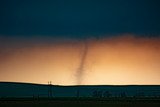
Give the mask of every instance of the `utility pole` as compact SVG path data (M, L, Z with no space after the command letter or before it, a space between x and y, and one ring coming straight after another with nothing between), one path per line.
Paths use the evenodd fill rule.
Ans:
M52 85L51 81L48 81L48 98L52 98Z

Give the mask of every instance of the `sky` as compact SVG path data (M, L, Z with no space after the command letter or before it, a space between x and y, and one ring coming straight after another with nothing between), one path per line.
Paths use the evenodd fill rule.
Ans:
M45 84L49 81L56 85L109 85L150 84L160 84L160 19L160 6L160 0L82 0L29 0L25 1L19 0L1 0L0 3L0 81L19 82L25 82Z

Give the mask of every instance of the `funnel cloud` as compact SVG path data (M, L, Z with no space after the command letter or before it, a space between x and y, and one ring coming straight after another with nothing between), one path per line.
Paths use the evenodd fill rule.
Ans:
M84 46L82 56L80 60L80 63L76 73L77 83L79 85L81 85L83 81L83 79L85 68L85 62L87 57L88 51L88 46L87 41L84 41Z

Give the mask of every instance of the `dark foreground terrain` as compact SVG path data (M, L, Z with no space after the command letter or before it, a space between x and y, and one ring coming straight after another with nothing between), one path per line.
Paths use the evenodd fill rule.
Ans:
M51 99L45 98L36 98L32 99L26 98L9 98L5 99L1 99L0 102L0 107L160 107L160 98L55 98Z
M36 84L26 83L4 82L0 82L0 107L160 107L160 85L118 85L120 86L112 85L92 85L72 86L60 86L48 84L49 85Z

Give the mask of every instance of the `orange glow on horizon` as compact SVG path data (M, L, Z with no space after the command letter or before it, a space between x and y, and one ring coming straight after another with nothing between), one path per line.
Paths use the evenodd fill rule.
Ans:
M135 37L131 35L125 35L121 36L103 39L98 40L94 39L87 40L88 47L88 51L84 63L84 69L82 84L87 85L117 85L140 84L156 84L160 85L160 38L153 38ZM36 83L47 84L48 81L52 81L53 84L58 85L76 85L76 78L78 78L76 74L81 58L83 51L84 46L82 41L74 40L54 42L49 44L45 43L31 43L29 47L28 44L31 42L22 43L14 45L11 43L8 43L12 45L0 48L0 81L25 82Z

